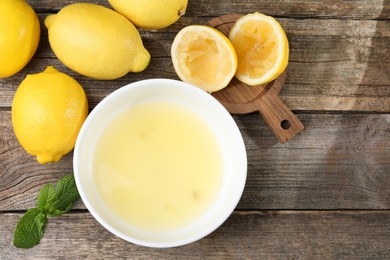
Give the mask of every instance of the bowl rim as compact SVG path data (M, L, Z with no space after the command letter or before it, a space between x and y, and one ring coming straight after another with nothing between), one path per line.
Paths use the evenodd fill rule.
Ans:
M93 217L106 229L113 234L122 239L131 243L143 246L155 248L169 248L181 246L197 241L210 234L220 227L229 217L233 212L242 196L245 187L247 175L247 156L245 144L241 132L232 116L220 102L211 95L203 90L191 84L177 80L161 78L154 78L152 79L148 79L136 81L125 85L112 92L101 100L93 109L89 114L83 124L79 132L77 137L73 154L73 170L76 184L81 198L84 204ZM243 153L243 162L241 175L240 182L235 183L237 187L237 194L234 196L235 200L231 202L224 212L221 212L217 222L215 222L202 232L199 232L184 239L172 242L156 242L138 239L125 234L114 227L103 218L101 217L88 198L88 196L84 190L80 175L78 168L79 159L79 151L85 135L88 130L91 121L93 121L100 111L104 109L115 97L127 92L134 88L144 87L151 84L155 84L157 83L171 83L191 90L199 93L224 111L224 115L233 127L240 141L240 149Z

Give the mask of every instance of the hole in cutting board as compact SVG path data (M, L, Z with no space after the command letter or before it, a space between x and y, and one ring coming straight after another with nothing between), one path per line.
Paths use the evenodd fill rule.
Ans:
M288 130L291 126L291 124L289 120L284 120L281 122L281 126L284 130Z

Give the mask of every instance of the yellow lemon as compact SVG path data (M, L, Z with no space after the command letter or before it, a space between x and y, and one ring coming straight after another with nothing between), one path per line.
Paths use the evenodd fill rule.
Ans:
M288 40L284 31L280 24L272 17L257 13L252 13L244 16L237 20L229 34L229 38L233 45L237 54L238 60L238 66L236 76L239 80L249 85L256 85L268 83L278 77L285 69L288 63L289 51Z
M1 0L0 3L0 78L3 78L11 76L23 69L33 56L38 46L40 35L40 26L38 18L32 7L23 0Z
M160 29L168 26L172 24L177 21L180 17L184 15L188 4L188 0L142 0L144 1L136 0L108 0L112 7L118 12L122 14L138 27L146 29Z
M100 5L84 3L75 3L67 6L60 10L58 14L48 16L45 20L45 24L48 29L49 40L52 50L60 61L69 68L85 76L97 79L107 80L114 79L124 76L129 72L138 72L144 70L150 62L150 54L144 47L139 33L132 23L123 16L116 12Z
M208 26L198 25L191 25L182 29L176 36L171 47L171 56L173 65L176 72L180 79L199 87L208 92L214 92L226 87L234 76L237 68L237 58L233 47L228 38L215 29Z
M88 113L88 104L85 92L78 82L71 77L58 71L50 65L44 72L27 76L22 82L18 88L15 94L12 105L12 122L15 134L22 147L31 155L35 155L39 163L43 164L60 160L62 156L71 151L74 147L77 135Z

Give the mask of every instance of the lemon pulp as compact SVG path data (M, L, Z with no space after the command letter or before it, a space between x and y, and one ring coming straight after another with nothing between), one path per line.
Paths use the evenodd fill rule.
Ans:
M192 84L208 92L215 92L227 86L235 74L237 67L237 57L233 47L228 38L215 29L207 26L197 25L191 25L182 29L177 35L172 43L171 52L172 63L177 74L181 80Z
M256 85L268 83L278 77L285 69L288 63L289 51L288 40L284 31L280 24L272 17L257 13L253 13L244 16L237 20L230 32L229 37L235 49L238 60L238 64L237 71L235 76L241 81L249 85Z

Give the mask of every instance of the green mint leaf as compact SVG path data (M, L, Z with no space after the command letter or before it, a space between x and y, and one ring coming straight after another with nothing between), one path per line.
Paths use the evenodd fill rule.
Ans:
M55 199L51 200L48 209L48 215L55 216L60 216L65 213L69 211L72 207L74 202L80 198L75 181L73 174L65 176L59 180L55 188Z
M69 211L72 207L74 202L80 198L74 178L73 174L65 176L58 181L56 187L54 187L50 184L45 185L39 192L37 198L37 208L33 208L27 211L23 217L19 221L15 229L13 243L15 247L22 248L30 248L38 244L42 238L44 229L47 219L47 215L54 216L60 216Z
M49 212L54 200L56 200L56 192L54 188L51 184L47 184L39 191L37 199L37 207L43 214L47 214Z
M36 208L31 208L24 214L17 224L15 229L13 243L15 247L22 248L30 248L38 244L43 236L43 232L46 221L47 220L46 215L42 214L40 210Z
M69 211L72 207L74 202L80 198L75 182L74 178L72 174L65 176L58 181L55 188L50 184L46 184L40 191L38 195L37 202L37 207L43 214L47 214L51 216L60 216Z

